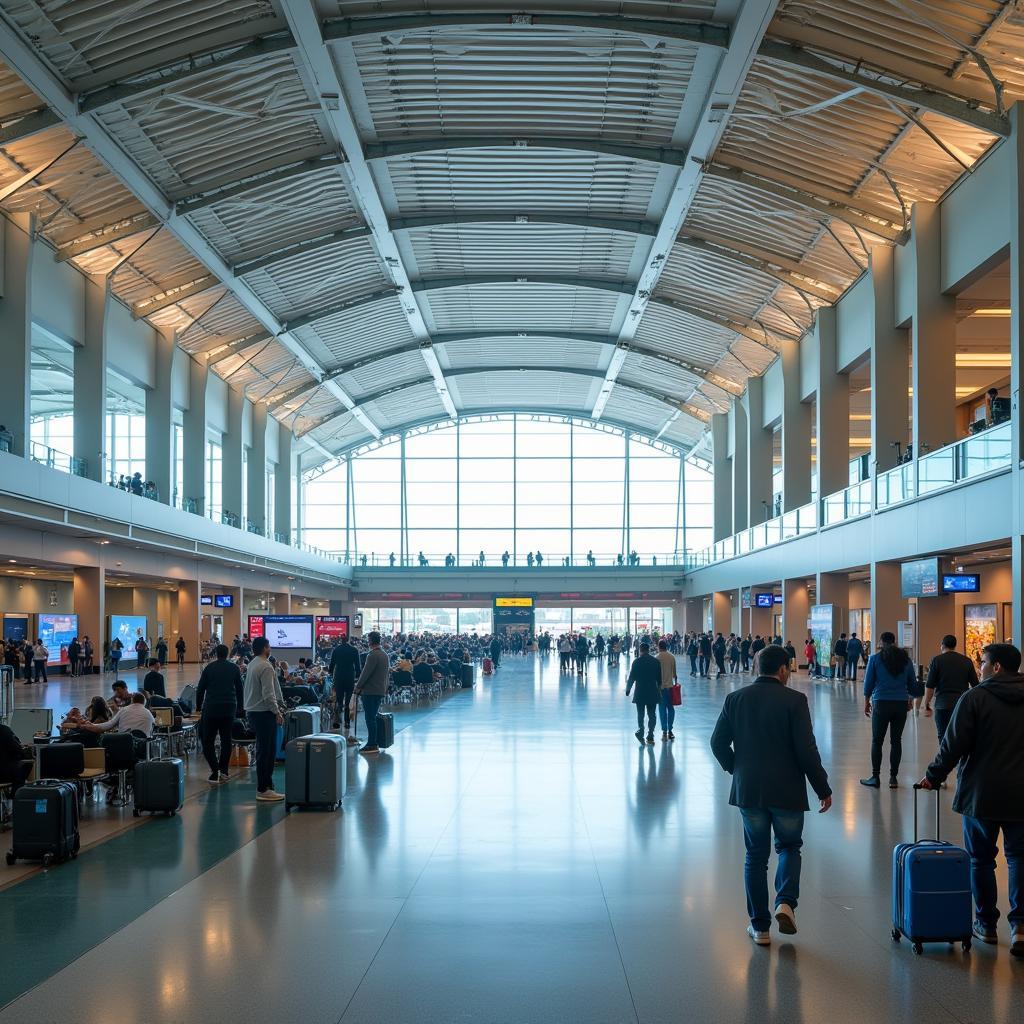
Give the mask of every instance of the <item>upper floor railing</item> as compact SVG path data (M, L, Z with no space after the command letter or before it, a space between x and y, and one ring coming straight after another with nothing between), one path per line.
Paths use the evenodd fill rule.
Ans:
M52 448L39 442L31 441L29 455L32 460L42 465L84 478L88 476L88 465L86 460L78 458ZM0 450L9 451L9 447Z

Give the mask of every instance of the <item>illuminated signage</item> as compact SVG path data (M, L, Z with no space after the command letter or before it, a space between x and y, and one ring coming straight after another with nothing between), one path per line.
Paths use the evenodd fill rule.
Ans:
M534 599L530 597L496 597L494 600L495 607L510 607L531 608L534 604Z

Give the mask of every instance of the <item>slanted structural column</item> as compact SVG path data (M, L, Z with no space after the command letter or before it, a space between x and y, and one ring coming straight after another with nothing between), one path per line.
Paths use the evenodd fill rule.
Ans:
M713 471L714 519L714 538L716 542L730 536L732 532L732 474L728 454L728 414L712 414L711 425Z
M155 484L161 502L174 504L175 469L172 446L173 416L173 368L176 346L173 332L169 330L158 330L154 332L155 350L155 369L153 386L146 392L145 407L146 429L146 477Z
M73 456L84 464L86 477L101 482L105 476L105 448L107 341L107 315L111 299L107 277L86 274L84 281L84 329L82 341L74 349L73 432ZM147 471L148 467L148 446L147 442Z
M1008 199L1010 216L1010 300L1011 311L1010 328L1012 424L1011 443L1013 530L1011 538L1011 558L1013 583L1012 622L1012 640L1019 648L1024 631L1024 490L1024 473L1021 469L1022 446L1021 387L1021 370L1024 357L1024 224L1024 104L1016 103L1011 112L1012 135L1004 144L1013 148L1013 167Z
M785 341L782 349L783 403L781 441L783 504L783 511L788 512L806 505L811 499L811 409L801 399L799 345L795 342Z
M8 214L2 223L3 241L3 293L0 299L0 358L4 367L0 379L0 422L13 437L10 443L12 453L25 457L29 454L31 402L30 392L31 372L31 321L33 243L35 228L32 215Z

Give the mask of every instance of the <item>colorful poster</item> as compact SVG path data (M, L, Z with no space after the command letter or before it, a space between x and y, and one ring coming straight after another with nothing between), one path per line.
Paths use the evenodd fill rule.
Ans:
M315 623L317 644L336 644L349 635L349 616L316 616Z
M976 665L980 663L982 649L987 645L996 642L997 612L997 604L964 605L965 654L974 661Z
M74 614L41 614L37 615L37 635L49 652L48 665L67 665L69 661L67 650L71 640L78 635L78 616Z
M812 605L810 612L810 626L811 638L815 644L817 664L825 671L830 664L833 642L833 604L828 604Z

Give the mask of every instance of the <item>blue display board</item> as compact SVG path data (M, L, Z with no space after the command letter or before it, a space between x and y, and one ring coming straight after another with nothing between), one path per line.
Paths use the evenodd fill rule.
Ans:
M5 615L3 621L3 639L7 641L23 642L28 638L29 626L29 621L28 616L9 615Z
M69 663L67 649L72 639L78 635L78 614L41 614L37 615L37 635L49 652L47 665L64 665Z

